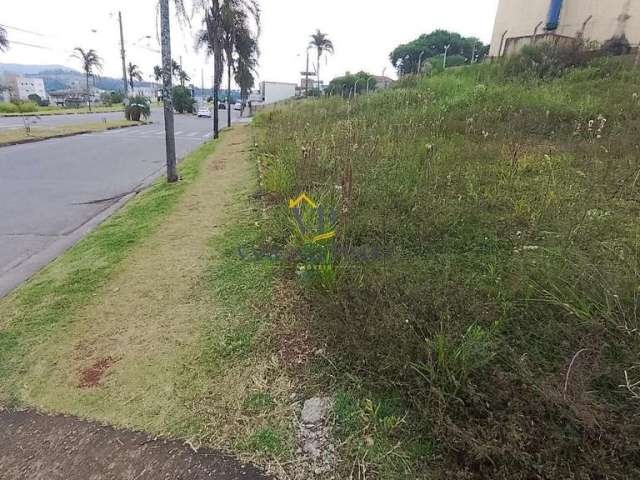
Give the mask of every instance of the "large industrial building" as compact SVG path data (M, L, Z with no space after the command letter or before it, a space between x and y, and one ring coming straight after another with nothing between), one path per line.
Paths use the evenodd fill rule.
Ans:
M631 46L637 47L640 42L640 0L500 0L491 45L490 56L497 57L515 52L522 46L539 40L545 37L556 40L581 37L593 45L602 44L617 37L626 37Z

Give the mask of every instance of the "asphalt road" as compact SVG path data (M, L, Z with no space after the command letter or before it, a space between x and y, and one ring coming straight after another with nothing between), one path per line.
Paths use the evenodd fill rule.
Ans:
M161 109L153 112L150 125L0 148L0 297L6 294L69 247L129 198L128 194L152 179L162 171L165 161L164 124ZM212 120L188 115L175 115L176 148L178 157L182 158L211 136ZM88 115L73 115L62 118L68 121L87 121ZM221 117L221 126L226 126L226 110ZM238 120L239 112L233 111L232 123ZM59 116L46 121L61 121ZM9 119L0 119L5 124ZM117 113L100 115L121 115Z

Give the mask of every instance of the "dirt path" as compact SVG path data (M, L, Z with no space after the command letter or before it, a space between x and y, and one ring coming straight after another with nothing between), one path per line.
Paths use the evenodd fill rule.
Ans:
M220 480L259 480L269 478L253 467L239 463L219 452L203 449L196 453L189 446L173 441L156 440L142 433L123 431L72 418L59 416L51 417L29 412L6 412L0 412L0 430L2 437L0 444L0 477L4 480L174 480L182 479L195 480L213 479Z

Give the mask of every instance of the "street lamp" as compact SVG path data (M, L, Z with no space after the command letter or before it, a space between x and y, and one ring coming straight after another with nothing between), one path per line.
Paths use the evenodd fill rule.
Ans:
M449 44L445 46L445 50L443 62L443 69L446 69L447 57L448 51L451 46L451 44Z
M422 72L422 59L425 53L425 51L421 51L420 56L419 54L418 69L417 73L419 76Z
M374 77L370 77L367 79L366 88L366 93L368 96L370 89L370 81L374 79Z
M355 83L354 86L354 96L358 94L358 89L357 91L358 84L362 79L363 78L358 78Z

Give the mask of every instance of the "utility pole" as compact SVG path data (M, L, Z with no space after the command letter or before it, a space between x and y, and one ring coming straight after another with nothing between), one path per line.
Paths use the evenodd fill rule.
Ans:
M309 55L309 51L310 47L307 47L306 54L306 59L305 80L305 96L309 97L309 60L310 62Z
M125 99L128 95L128 84L127 77L126 60L124 39L123 28L122 15L120 10L118 13L120 35L121 51L122 68L123 74L123 79L124 93Z
M160 0L161 22L161 39L163 82L163 95L165 130L166 153L167 173L167 180L170 184L178 180L176 164L175 139L174 116L173 112L172 91L172 58L171 53L169 0Z
M449 44L445 46L445 49L443 63L443 69L446 69L447 61L447 57L448 51L451 45Z

